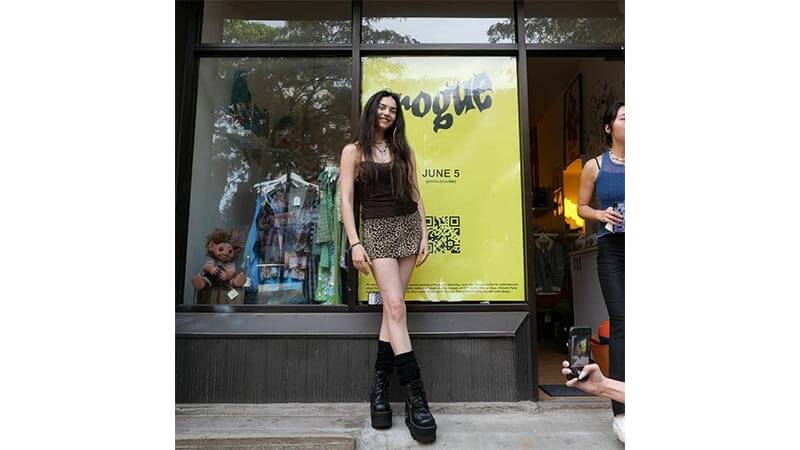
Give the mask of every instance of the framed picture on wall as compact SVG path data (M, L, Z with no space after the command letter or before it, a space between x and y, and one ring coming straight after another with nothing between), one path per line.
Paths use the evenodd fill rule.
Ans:
M553 216L558 217L563 216L564 212L564 203L563 188L559 187L553 191Z
M564 95L564 109L563 130L564 156L563 167L567 167L568 165L581 156L583 151L581 143L582 129L582 91L581 74L578 74L570 84Z
M563 170L559 167L554 167L552 171L552 188L553 216L559 216L563 215Z

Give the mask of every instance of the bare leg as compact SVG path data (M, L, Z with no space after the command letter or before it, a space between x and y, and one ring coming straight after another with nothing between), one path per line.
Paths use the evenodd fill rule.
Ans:
M416 263L416 255L409 256L399 259L399 267L401 284L403 288L403 297L405 300L405 293ZM388 315L389 307L382 307L382 320L379 340L386 342L390 341L388 326Z
M382 319L379 338L379 341L390 342L390 339L388 325L389 327L388 318L388 307L384 304L382 307Z
M397 259L391 258L372 259L372 271L375 278L383 300L383 319L386 323L390 342L395 355L410 352L412 349L407 329L406 310L404 299L404 292L405 288L402 283L400 271L400 265ZM382 333L385 328L382 324Z
M401 281L403 289L404 297L413 272L415 268L416 260L416 255L413 255L398 259Z

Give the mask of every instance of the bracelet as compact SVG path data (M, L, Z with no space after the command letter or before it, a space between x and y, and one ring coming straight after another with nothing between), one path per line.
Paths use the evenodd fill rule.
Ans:
M348 249L351 250L356 246L358 245L362 245L361 241L356 243L351 245Z

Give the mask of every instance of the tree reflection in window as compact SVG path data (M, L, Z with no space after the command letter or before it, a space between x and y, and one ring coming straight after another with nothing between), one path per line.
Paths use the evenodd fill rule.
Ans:
M526 42L530 44L620 44L624 43L624 17L591 17L585 18L563 17L536 17L526 19L525 24ZM490 28L490 41L494 43L514 35L515 31L511 23L500 23Z
M351 68L349 58L227 58L218 60L217 77L219 81L230 85L230 100L216 106L212 145L212 158L226 166L227 181L220 198L219 211L222 216L248 207L251 200L250 185L284 175L290 171L308 180L314 180L325 167L337 163L339 150L350 138Z
M272 20L224 19L222 40L222 44L238 44L259 43L282 44L336 44L349 43L352 35L350 21L334 20L294 20L290 21Z
M380 21L384 18L364 18L362 22L362 42L374 44L415 44L420 42L407 34L404 35L388 29L380 29ZM396 20L403 20L402 17Z
M514 43L514 36L511 18L481 18L459 17L416 17L412 18L396 17L370 17L363 19L362 32L362 42L372 44L407 44L430 43ZM402 34L392 28L413 28L413 34ZM513 31L509 34L498 34L493 31L499 27Z
M324 20L320 21L274 21L231 19L225 19L223 25L223 44L232 44L265 43L278 44L304 44L308 43L327 44L336 44L347 43L351 41L352 34L349 21ZM365 18L362 27L362 41L366 43L392 43L411 44L420 42L409 35L403 35L391 30L375 27L380 18Z

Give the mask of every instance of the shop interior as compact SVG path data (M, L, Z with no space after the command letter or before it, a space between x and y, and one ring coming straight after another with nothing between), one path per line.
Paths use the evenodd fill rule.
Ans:
M597 335L602 322L608 319L596 271L596 249L598 224L586 222L577 215L578 190L581 171L585 162L606 150L601 131L602 117L607 104L614 101L624 101L624 60L613 58L530 57L528 61L529 87L529 111L531 136L534 210L533 234L536 264L536 295L538 351L538 377L540 399L550 399L549 391L559 398L567 398L570 392L557 392L550 386L543 390L544 385L563 385L564 377L560 372L561 362L567 358L567 336L570 326L592 327L593 337L592 354L603 369L608 348Z

